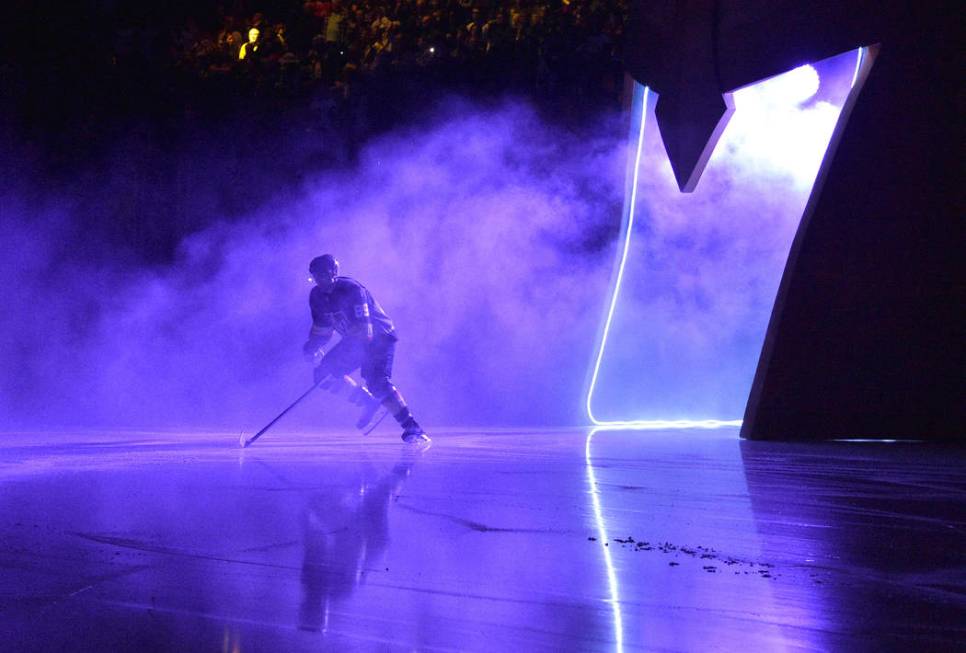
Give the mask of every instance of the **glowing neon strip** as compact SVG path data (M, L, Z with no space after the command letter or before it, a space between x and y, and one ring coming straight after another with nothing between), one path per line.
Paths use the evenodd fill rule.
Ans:
M597 527L598 539L605 563L610 597L609 601L613 615L613 623L615 639L615 652L623 653L623 630L622 617L619 600L619 591L617 577L609 547L607 545L609 540L603 517L599 493L591 459L591 439L598 429L592 429L588 435L585 446L585 459L594 515Z
M643 152L644 136L650 89L635 82L633 106L640 105L640 114L630 196L625 207L623 225L623 244L617 273L603 329L594 364L585 404L587 414L591 422L597 427L616 429L673 429L738 427L742 426L742 420L621 420L607 421L598 419L593 415L592 404L593 397L597 384L601 365L623 280L624 273L629 253L635 214L641 160ZM867 48L863 46L857 50L856 63L851 84L853 90L864 61Z
M632 175L632 181L630 197L628 204L624 211L625 217L623 221L624 235L624 242L615 282L596 357L586 400L586 410L591 422L597 425L605 424L593 416L592 405L592 399L598 379L599 372L619 294L628 255L634 218L634 214L639 177L639 170L643 149L643 140L645 128L649 88L643 86L643 94L639 101L640 84L634 82L633 105L640 104L640 112L637 144Z
M639 181L640 164L643 152L644 137L650 89L635 82L633 106L640 105L637 145L634 160L630 196L625 207L623 225L624 236L619 265L592 373L586 400L586 411L591 422L598 427L640 429L705 428L717 428L723 426L741 426L741 420L628 420L606 421L597 419L593 414L592 401L598 380L599 374L623 279L629 252L634 221Z
M850 89L854 87L858 77L865 55L867 48L865 47L861 47L857 49L857 54L856 65L853 74L852 80L850 84Z

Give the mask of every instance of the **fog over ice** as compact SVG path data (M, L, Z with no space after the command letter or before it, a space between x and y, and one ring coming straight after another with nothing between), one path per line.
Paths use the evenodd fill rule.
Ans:
M0 418L8 428L83 427L257 430L312 382L300 350L309 326L307 264L312 257L328 251L341 259L344 273L366 284L397 324L399 334L394 379L424 425L548 426L586 423L581 403L615 259L628 146L626 116L608 114L578 133L545 122L524 103L509 101L493 109L454 99L438 110L432 128L403 128L368 142L357 162L281 187L277 195L241 220L219 221L185 239L171 264L139 267L101 255L64 264L60 258L65 238L77 238L71 198L55 187L40 199L8 181L2 196L3 255L0 264L5 309L0 327ZM766 114L787 121L767 132L747 102L750 124L741 128L742 103L695 196L681 197L669 186L670 173L660 155L645 158L641 232L628 291L621 297L618 357L605 364L602 387L614 412L637 410L633 417L677 417L692 409L706 411L698 417L739 417L785 257L837 107L815 99ZM284 423L293 428L350 428L353 415L338 399L317 392ZM782 161L788 142L773 142L783 133L795 136L809 153Z

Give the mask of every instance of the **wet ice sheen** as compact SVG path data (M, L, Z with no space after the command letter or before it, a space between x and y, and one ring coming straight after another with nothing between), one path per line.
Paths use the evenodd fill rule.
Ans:
M669 432L573 431L435 431L434 446L427 451L400 444L394 435L270 433L247 450L237 449L237 434L85 433L5 434L0 441L0 631L15 650L287 650L706 650L712 644L726 650L833 650L950 647L966 614L955 570L964 564L963 451L909 445L748 443L738 441L733 430Z

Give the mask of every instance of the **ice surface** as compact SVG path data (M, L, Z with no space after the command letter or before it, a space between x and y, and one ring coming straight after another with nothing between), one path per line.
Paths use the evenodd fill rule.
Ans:
M316 651L321 650L613 651L938 649L953 646L965 621L964 451L899 444L788 444L739 442L734 432L435 431L428 451L406 446L385 428L373 434L270 432L248 449L238 449L238 433L11 433L0 436L0 623L6 650Z

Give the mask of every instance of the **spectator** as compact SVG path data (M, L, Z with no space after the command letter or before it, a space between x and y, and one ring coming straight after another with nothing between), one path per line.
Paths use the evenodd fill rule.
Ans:
M248 32L248 41L242 45L238 55L239 60L244 60L249 57L254 58L254 55L260 50L261 46L259 42L260 30L256 27L251 27Z
M332 0L330 12L326 20L325 29L325 41L331 47L344 45L345 27L346 15L342 7L341 0Z
M179 48L180 69L204 79L230 72L241 88L280 89L289 94L321 84L345 97L357 82L381 70L377 85L398 84L404 77L485 82L485 88L527 90L549 97L605 97L615 101L621 91L620 41L626 0L609 3L592 0L513 0L503 3L481 0L306 0L285 13L282 2L273 2L263 13L242 10L258 3L233 2L235 15L224 15L217 33L205 34L196 21L188 21L171 36ZM244 40L237 27L248 23L248 40Z

